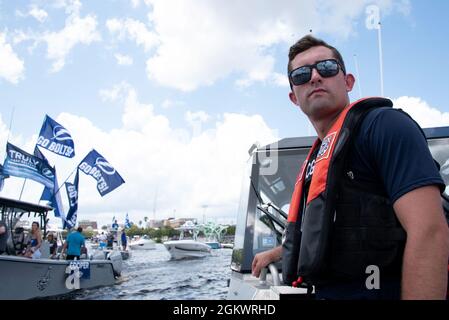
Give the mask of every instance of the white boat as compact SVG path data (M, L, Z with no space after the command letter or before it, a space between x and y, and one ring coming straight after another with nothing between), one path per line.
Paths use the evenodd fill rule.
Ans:
M175 229L182 231L181 232L179 240L175 240L167 241L163 243L167 250L170 254L172 260L176 260L192 258L202 258L211 255L211 247L203 242L197 241L197 236L200 228L191 221L186 221L186 223L180 227ZM186 233L192 233L193 239L184 239Z
M148 237L149 236L144 235L144 236L136 240L131 241L127 246L133 250L151 250L155 249L155 242Z
M177 260L189 258L202 258L210 255L211 251L211 247L205 243L197 241L190 239L185 240L175 240L164 242L164 245L170 254L173 260Z
M40 259L32 259L15 255L12 230L20 218L25 214L29 215L34 214L35 218L40 220L40 225L45 239L46 231L47 213L53 209L48 207L0 197L0 220L5 221L8 227L8 251L11 255L0 255L0 300L7 299L30 299L65 295L80 289L84 289L114 285L122 270L122 260L120 254L109 254L108 259L94 260L83 260L73 261L49 259L49 245L44 240L40 249L42 255Z

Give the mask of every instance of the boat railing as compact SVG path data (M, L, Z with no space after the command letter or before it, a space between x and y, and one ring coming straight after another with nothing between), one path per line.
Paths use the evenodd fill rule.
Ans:
M261 275L260 273L259 280L261 285L265 285L267 281L267 278L268 270L271 274L274 287L275 286L280 286L281 284L281 282L280 275L276 266L272 263L266 267L261 270Z

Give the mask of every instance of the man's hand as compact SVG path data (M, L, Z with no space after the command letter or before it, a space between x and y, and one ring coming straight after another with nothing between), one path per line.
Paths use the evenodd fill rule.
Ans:
M270 263L275 262L281 259L282 252L282 248L283 247L279 246L278 247L271 249L267 251L256 254L253 260L252 265L252 273L255 277L259 277L260 273L262 269L263 268L269 265Z

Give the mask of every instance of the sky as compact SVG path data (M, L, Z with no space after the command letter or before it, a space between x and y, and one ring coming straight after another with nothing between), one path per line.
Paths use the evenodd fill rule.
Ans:
M367 29L370 6L375 6L380 12L384 95L393 100L396 107L404 109L424 127L449 126L449 106L446 102L449 48L447 40L449 1L384 0L374 1L355 0L261 1L215 0L0 0L0 157L4 160L7 140L31 154L46 113L68 129L74 139L76 156L71 160L44 150L43 152L56 167L60 184L75 177L69 175L93 147L106 158L125 180L125 184L103 197L97 192L95 180L85 175L80 176L78 219L96 220L102 225L111 222L113 216L123 223L127 212L135 223L144 218L191 217L225 223L235 222L248 150L254 142L264 145L286 137L315 135L304 114L288 100L289 87L286 72L288 48L297 40L310 32L338 48L344 57L347 70L355 75L357 82L350 96L351 100L381 94L378 30ZM22 201L38 202L43 186L32 181L11 177L5 181L1 196L18 198L23 187ZM65 191L62 198L68 210Z

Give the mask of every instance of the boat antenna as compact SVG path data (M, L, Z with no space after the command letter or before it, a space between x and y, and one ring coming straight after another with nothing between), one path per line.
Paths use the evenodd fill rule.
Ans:
M379 18L378 27L378 35L379 53L380 71L380 80L381 92L381 96L384 97L384 92L383 73L383 61L382 50L381 31L381 23Z
M382 50L381 31L380 10L377 5L369 5L366 9L366 13L367 15L365 23L368 30L377 29L378 33L378 40L379 56L380 78L381 95L383 98L384 94L383 71L383 61Z
M9 141L11 131L12 127L13 120L14 116L15 108L13 105L10 118L9 130L8 131L7 141Z
M157 220L156 219L156 206L157 202L158 190L158 186L156 186L154 198L153 205L153 221Z
M9 142L10 137L12 129L13 120L15 111L15 106L13 106L12 109L10 119L8 134L7 138L7 142ZM20 201L21 199L21 198L23 194L24 189L27 179L28 178L25 178L22 186L19 198ZM7 154L5 152L5 159L7 158Z
M359 67L358 63L357 56L358 55L354 54L354 59L356 71L356 78L357 76L356 82L358 86L359 98L360 100L362 97L361 82L359 72Z

